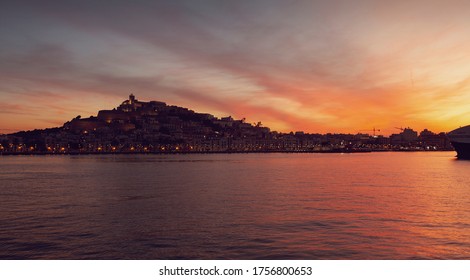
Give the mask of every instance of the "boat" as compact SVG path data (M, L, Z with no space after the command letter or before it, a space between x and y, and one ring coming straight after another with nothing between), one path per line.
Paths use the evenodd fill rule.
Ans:
M456 151L457 153L457 158L462 159L470 159L470 125L462 127L461 127L452 131L448 133L448 137L452 145Z

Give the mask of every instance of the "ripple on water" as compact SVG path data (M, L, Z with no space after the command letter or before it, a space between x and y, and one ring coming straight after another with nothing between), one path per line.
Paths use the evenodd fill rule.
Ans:
M347 155L331 154L237 154L189 155L138 155L51 157L5 157L0 160L0 259L265 259L451 259L470 258L470 175L467 162L453 160L453 153L372 153Z

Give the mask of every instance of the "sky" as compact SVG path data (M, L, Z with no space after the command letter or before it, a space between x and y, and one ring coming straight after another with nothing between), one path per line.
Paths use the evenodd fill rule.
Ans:
M132 93L141 101L157 100L221 117L228 116L253 122L261 121L263 125L282 132L299 131L314 133L371 133L374 128L386 135L399 132L398 127L410 127L418 131L427 128L435 132L447 131L470 123L470 1L412 1L271 0L209 1L196 0L178 1L44 1L10 1L2 3L0 11L0 133L60 126L77 115L84 117L96 115L98 110L115 108Z

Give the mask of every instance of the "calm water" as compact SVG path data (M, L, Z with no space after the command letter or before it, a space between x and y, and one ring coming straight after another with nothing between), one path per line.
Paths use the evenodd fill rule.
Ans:
M310 259L451 259L470 258L470 161L455 160L453 151L427 153L306 154L212 154L188 155L29 156L0 157L0 259Z

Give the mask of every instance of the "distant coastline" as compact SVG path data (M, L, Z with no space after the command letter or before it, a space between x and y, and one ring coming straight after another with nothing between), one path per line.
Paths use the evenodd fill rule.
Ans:
M87 156L88 155L179 155L202 154L344 154L367 153L401 152L448 152L455 151L454 149L444 150L421 150L417 149L411 150L347 150L315 151L242 151L213 151L173 152L69 152L59 153L37 152L26 152L22 153L8 152L0 153L0 156L56 156L79 155Z
M446 133L435 133L426 129L419 133L410 128L395 128L401 131L388 137L375 134L381 130L372 128L373 134L362 133L352 134L339 134L329 133L325 134L298 132L283 133L274 131L260 123L248 123L245 119L237 120L230 116L219 118L207 113L198 113L189 109L171 105L159 101L139 102L132 93L128 99L112 110L100 110L97 115L84 118L77 116L60 127L39 130L23 131L0 136L0 155L6 155L105 154L178 154L203 153L355 153L393 151L453 151L452 147Z

